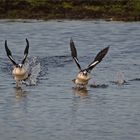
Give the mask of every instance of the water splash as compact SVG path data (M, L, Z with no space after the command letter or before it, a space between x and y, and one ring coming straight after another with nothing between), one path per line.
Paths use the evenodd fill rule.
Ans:
M39 74L41 70L41 67L40 62L39 62L37 57L34 57L29 60L27 62L24 66L27 71L28 71L29 75L28 79L25 81L26 85L31 85L29 86L36 85L37 85L38 79Z
M124 76L123 72L121 71L120 71L117 73L116 84L121 85L125 83Z

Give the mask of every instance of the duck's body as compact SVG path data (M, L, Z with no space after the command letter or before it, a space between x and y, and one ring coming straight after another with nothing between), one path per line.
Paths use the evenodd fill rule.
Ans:
M19 85L20 81L25 80L27 79L29 75L28 72L24 67L25 62L28 54L29 44L28 40L26 38L27 45L24 52L24 57L21 63L22 64L17 64L13 58L12 54L7 45L7 41L5 41L5 48L7 55L13 64L14 66L13 67L12 74L16 82L17 88Z
M71 38L70 43L71 54L73 58L73 59L77 65L80 71L77 75L75 79L73 81L76 85L77 86L84 87L84 89L87 85L90 79L91 79L90 74L91 70L99 63L101 62L104 57L107 53L109 49L109 47L107 47L100 51L96 56L92 63L90 65L89 64L87 68L83 70L80 65L77 57L77 51L74 43L72 39Z
M16 86L19 87L21 83L21 81L26 80L29 76L28 72L27 71L23 66L21 67L14 66L13 70L12 71L13 78L14 78L16 82Z
M21 67L14 67L13 72L12 70L12 74L15 80L17 81L24 80L28 78L28 74L27 69L26 71L24 67L20 68Z
M86 74L83 74L83 72L79 72L74 80L73 80L76 85L79 86L83 86L83 87L87 85L89 80L91 79L90 75L88 74L84 75Z

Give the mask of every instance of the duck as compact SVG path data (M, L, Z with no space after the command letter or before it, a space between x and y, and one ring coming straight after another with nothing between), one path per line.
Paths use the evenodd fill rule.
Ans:
M91 75L90 74L93 68L95 68L95 66L101 62L108 52L110 46L108 46L103 49L99 52L91 63L84 69L82 69L77 56L77 50L75 46L75 44L72 38L70 40L70 45L71 55L79 70L78 74L77 74L75 79L71 80L76 84L76 87L82 88L86 88L86 86L87 86L90 79L91 79Z
M20 64L16 63L16 62L13 57L12 54L12 53L8 47L7 42L7 40L5 40L5 50L8 57L11 62L12 62L13 66L12 75L16 82L16 87L20 87L20 85L21 81L22 81L26 80L29 76L29 74L25 67L24 66L25 63L28 55L29 49L29 42L27 38L26 39L26 44L27 44L24 51L24 56Z

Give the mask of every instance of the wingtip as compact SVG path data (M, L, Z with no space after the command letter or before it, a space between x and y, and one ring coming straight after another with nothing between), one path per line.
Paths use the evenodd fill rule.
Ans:
M73 40L71 36L70 43L73 43Z
M7 40L5 40L5 48L7 45Z
M108 51L110 47L110 46L109 44L106 48Z
M104 49L109 49L110 47L110 45L109 45Z
M9 49L7 44L7 40L5 40L5 49L7 53L8 56L10 53L11 53Z
M27 38L26 39L26 44L27 42L26 48L30 48L29 47L29 42ZM28 51L26 49L24 50ZM24 53L25 53L25 52L24 51Z
M110 45L109 45L102 50L103 51L105 51L107 53L109 51Z
M29 43L29 42L27 38L25 39L27 43L28 45Z

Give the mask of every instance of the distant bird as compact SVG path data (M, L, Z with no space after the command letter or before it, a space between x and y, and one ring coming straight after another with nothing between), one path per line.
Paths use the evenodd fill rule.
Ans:
M70 43L71 55L73 58L79 69L79 72L76 77L73 81L76 85L78 87L83 87L85 88L87 86L88 82L91 78L90 75L91 70L99 63L100 63L107 53L109 49L109 46L100 51L96 56L92 63L89 64L86 69L82 69L79 63L77 56L77 51L74 43L72 39L71 38Z
M22 80L26 80L27 79L29 75L27 71L24 67L25 62L28 55L29 47L29 43L28 39L26 39L26 43L27 43L26 47L24 51L24 55L23 59L20 64L17 64L13 58L12 54L8 47L7 42L7 40L5 40L5 48L7 55L13 64L14 66L13 67L12 74L16 82L16 86L19 87L19 85Z

